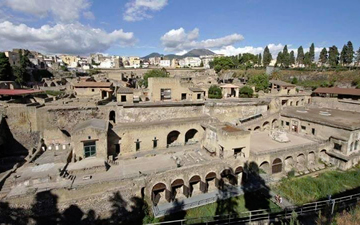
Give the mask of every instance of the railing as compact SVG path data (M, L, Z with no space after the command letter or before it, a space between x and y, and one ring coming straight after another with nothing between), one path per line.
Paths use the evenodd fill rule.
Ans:
M206 224L230 224L249 223L259 221L266 221L271 222L286 219L291 217L293 212L296 212L298 216L303 216L317 213L324 210L329 210L329 213L333 214L336 210L338 211L357 204L360 199L360 193L355 194L328 200L319 201L298 206L288 207L281 211L275 212L279 209L270 209L258 210L242 212L236 214L220 215L216 215L212 217L203 217L193 218L178 220L149 224L148 225L178 224L195 224L199 223Z

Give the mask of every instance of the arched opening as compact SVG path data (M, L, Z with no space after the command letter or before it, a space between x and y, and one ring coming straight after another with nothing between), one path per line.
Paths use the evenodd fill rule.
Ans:
M240 166L236 168L235 171L235 176L237 177L238 183L238 184L242 184L243 178L243 168L244 167Z
M320 159L324 162L328 162L329 161L329 157L325 149L324 149L320 151Z
M168 134L167 139L167 147L174 146L176 145L176 141L177 141L180 134L180 132L175 130L173 131L172 131Z
M290 106L294 105L293 104L292 100L291 102L290 100Z
M198 142L197 137L197 133L199 132L195 129L191 129L187 131L185 135L185 144L194 144Z
M116 116L115 111L111 110L113 111L110 111L109 116L109 121L113 121L111 122L116 123Z
M254 129L254 132L259 132L260 130L260 126L256 126Z
M314 152L310 152L308 155L308 164L311 165L315 165L315 153Z
M299 106L299 101L296 101L296 106Z
M174 201L176 199L184 198L185 197L185 193L184 182L182 179L176 179L176 180L172 182L171 187L171 200Z
M259 167L263 172L268 174L270 171L270 166L269 162L265 161L261 163Z
M191 178L189 181L189 196L193 196L192 195L201 193L201 180L200 176L196 175L192 177Z
M51 82L50 86L53 87L55 87L57 85L53 82Z
M152 200L155 206L156 205L159 203L166 202L167 200L166 191L166 185L163 183L158 183L153 187L152 192Z
M270 123L267 121L263 123L263 130L270 130Z
M273 129L278 128L278 120L276 119L275 118L272 122L272 127Z
M210 191L216 190L216 174L215 172L211 172L207 174L205 178L206 185L205 192L209 192Z
M225 186L232 185L237 185L237 179L235 175L233 174L232 170L228 169L224 169L226 170L223 170L221 174L220 173L221 179L220 185L219 183L220 188L224 188Z
M293 169L294 165L294 161L292 156L288 156L284 161L285 167L284 165L284 170L287 172L291 171Z
M272 174L281 173L282 171L282 163L281 159L277 158L273 161L272 168Z
M46 81L43 85L44 87L48 87L48 83L47 85Z
M305 170L305 163L306 159L304 154L299 154L297 157L297 169L300 171Z

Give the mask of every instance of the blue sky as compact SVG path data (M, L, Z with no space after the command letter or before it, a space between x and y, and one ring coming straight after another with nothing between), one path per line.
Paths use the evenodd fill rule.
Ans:
M0 50L8 50L14 48L26 48L47 53L64 53L86 55L93 52L100 52L115 55L136 55L143 56L152 52L180 54L194 48L208 48L218 53L223 53L229 55L247 52L260 53L266 45L270 45L270 50L275 54L288 44L290 49L296 49L301 45L307 49L313 41L319 52L322 47L327 47L335 45L341 48L350 39L357 50L360 42L360 15L357 11L360 7L360 0L345 0L341 1L329 0L233 0L60 0L0 0Z

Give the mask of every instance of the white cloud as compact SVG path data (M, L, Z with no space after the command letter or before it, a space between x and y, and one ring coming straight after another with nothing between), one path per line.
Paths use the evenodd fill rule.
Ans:
M12 9L12 10L21 12L41 18L47 17L50 14L57 20L64 22L71 22L75 21L80 17L81 13L89 8L91 4L89 0L30 0L5 0L4 5Z
M197 41L199 34L199 29L197 28L191 31L187 32L182 27L178 29L173 29L164 34L161 38L162 44L166 51L180 51L189 50L195 48L212 48L216 49L231 45L241 41L245 38L241 35L236 33L230 35L215 39L210 39L199 41Z
M155 11L159 11L164 8L167 4L169 0L130 0L126 5L126 10L124 14L123 15L123 19L127 21L133 22L136 21L140 21L144 19L150 18L152 17L149 13L150 11L155 12Z
M102 52L114 45L126 46L130 46L134 44L136 40L132 32L125 32L121 29L108 33L103 30L94 28L77 23L69 24L58 24L53 26L45 25L39 28L33 28L24 24L16 25L7 21L0 23L0 50L8 50L14 48L22 48L39 51L47 53L82 54L86 54L94 52Z
M95 18L94 14L90 11L85 11L87 12L83 12L83 17L86 19L90 20L94 20Z
M264 49L264 47L260 47L248 46L236 48L234 46L230 45L229 46L225 46L218 50L212 50L216 53L219 54L223 54L227 56L236 55L245 53L249 53L256 54L263 53ZM279 52L283 50L284 46L285 45L279 44L270 44L268 45L267 45L273 57L275 56L276 57L278 53Z

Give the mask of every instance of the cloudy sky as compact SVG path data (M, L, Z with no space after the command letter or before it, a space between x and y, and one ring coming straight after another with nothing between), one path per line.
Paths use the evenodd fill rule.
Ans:
M360 0L290 0L145 0L0 0L0 50L10 50L14 48L25 48L46 53L64 53L82 55L99 52L117 55L133 55L144 56L152 52L181 54L193 48L207 48L219 53L231 55L247 52L256 54L261 52L267 44L274 55L287 44L290 50L302 45L306 50L314 41L318 53L321 48L336 45L340 48L348 41L352 41L356 49L360 44L360 15L358 11L360 4Z

